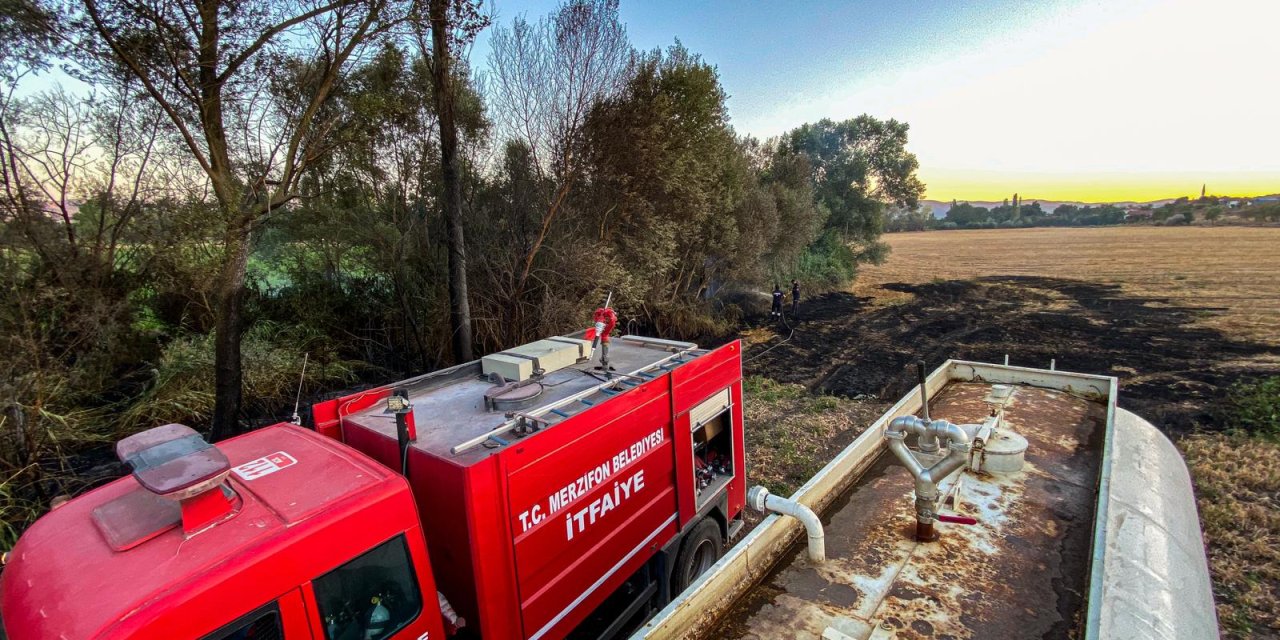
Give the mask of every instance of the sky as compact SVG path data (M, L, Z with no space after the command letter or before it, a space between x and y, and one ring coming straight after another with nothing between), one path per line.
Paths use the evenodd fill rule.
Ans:
M941 0L930 2L915 0L621 0L621 13L633 45L644 50L669 46L677 40L718 68L734 129L764 140L820 118L847 119L864 113L906 122L910 127L909 150L916 154L929 200L1000 201L1016 192L1026 200L1103 202L1140 201L1198 195L1203 184L1210 194L1244 196L1280 193L1280 36L1280 0ZM538 18L555 9L558 0L484 0L500 25L519 15ZM471 52L471 65L481 71L487 66L489 30L481 33ZM79 84L62 74L31 79L32 89Z
M909 149L917 155L928 199L1001 200L1017 192L1027 200L1140 201L1198 194L1203 183L1211 194L1247 196L1280 192L1280 40L1273 32L1280 21L1280 0L1051 0L1033 3L998 0L920 2L905 0L855 2L622 0L621 13L634 46L649 49L679 41L719 69L733 126L740 132L765 139L820 118L846 119L864 113L910 124ZM557 3L543 0L488 0L501 25L522 12L532 18L548 13ZM472 64L483 69L488 55L484 34L472 52Z

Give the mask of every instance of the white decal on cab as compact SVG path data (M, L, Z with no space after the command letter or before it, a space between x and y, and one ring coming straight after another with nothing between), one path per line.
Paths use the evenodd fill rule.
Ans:
M233 468L234 473L246 481L251 481L262 477L296 464L297 460L288 453L280 451L248 462Z

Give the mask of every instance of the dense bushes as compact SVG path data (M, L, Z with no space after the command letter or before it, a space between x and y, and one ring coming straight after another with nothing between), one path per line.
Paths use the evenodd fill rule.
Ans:
M928 220L927 227L935 229L1004 229L1038 227L1059 227L1092 226L1119 224L1125 221L1125 210L1111 205L1088 206L1060 205L1052 213L1044 211L1038 201L1027 205L1020 201L1015 194L1014 204L1007 203L990 209L965 202L954 202L943 220Z
M333 342L330 337L317 334L307 325L282 326L269 321L258 321L244 338L243 356L245 383L249 390L247 411L254 416L269 416L292 403L299 393L310 395L321 389L339 387L355 380L357 372L368 365L360 361L348 361L333 352ZM211 414L214 402L212 340L209 334L197 334L176 339L168 343L155 363L145 387L120 415L115 425L120 436L155 425L175 422L200 423Z

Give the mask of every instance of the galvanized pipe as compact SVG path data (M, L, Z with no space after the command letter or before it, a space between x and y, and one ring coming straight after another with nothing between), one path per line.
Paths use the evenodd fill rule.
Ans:
M918 384L921 397L921 413L923 419L927 424L930 420L928 391L927 389L926 364L923 359L917 361ZM918 435L917 447L923 452L930 453L938 451L939 447L938 439L930 432L926 431Z
M772 512L790 516L799 520L805 527L808 539L808 556L812 562L821 563L825 561L825 533L820 519L810 508L797 502L771 494L765 487L757 485L748 490L747 504L755 510L763 513Z
M917 527L917 538L923 541L934 541L937 537L934 527L939 497L937 483L966 464L971 441L966 431L958 425L942 420L926 420L912 416L903 416L893 420L886 428L885 435L890 449L910 472L915 480ZM913 433L922 439L927 435L946 442L949 450L947 456L926 469L904 443L907 433Z

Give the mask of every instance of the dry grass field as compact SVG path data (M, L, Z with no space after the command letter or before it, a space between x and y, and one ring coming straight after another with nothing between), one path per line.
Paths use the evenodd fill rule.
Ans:
M1186 401L1193 405L1225 392L1234 373L1275 371L1280 334L1280 228L1204 227L1187 228L1127 227L1111 228L992 230L889 234L885 238L894 251L883 265L863 269L853 293L872 308L923 305L929 292L957 282L1003 277L999 287L984 290L997 295L1015 293L1023 280L1039 294L1059 288L1076 294L1062 297L1061 312L1080 311L1081 297L1072 281L1106 286L1104 299L1093 303L1091 311L1110 310L1112 316L1098 327L1099 344L1126 325L1130 311L1139 310L1150 317L1183 315L1192 328L1147 333L1150 343L1137 348L1173 352L1205 350L1200 337L1213 337L1232 349L1208 348L1208 367L1227 374L1211 379L1196 379L1194 372L1206 354L1191 364L1162 371L1158 384L1171 390L1172 396L1153 395L1167 404L1182 384L1215 387ZM1173 434L1188 461L1196 487L1224 638L1280 638L1280 446L1270 440L1228 433L1232 425L1219 423L1211 430L1199 430L1192 419L1190 430L1179 428ZM1140 382L1150 372L1115 361L1112 372L1122 378L1122 403L1128 376L1130 398L1153 393ZM1136 306L1115 305L1127 298L1140 301ZM1197 406L1182 412L1195 417Z
M905 295L881 288L885 283L924 283L936 280L971 279L986 276L1031 276L1072 279L1119 286L1126 293L1206 310L1202 324L1242 338L1280 345L1280 228L1234 227L1111 227L1103 228L1040 228L997 230L974 230L887 234L884 238L894 250L885 264L862 269L854 292L874 297L878 303L897 301Z

